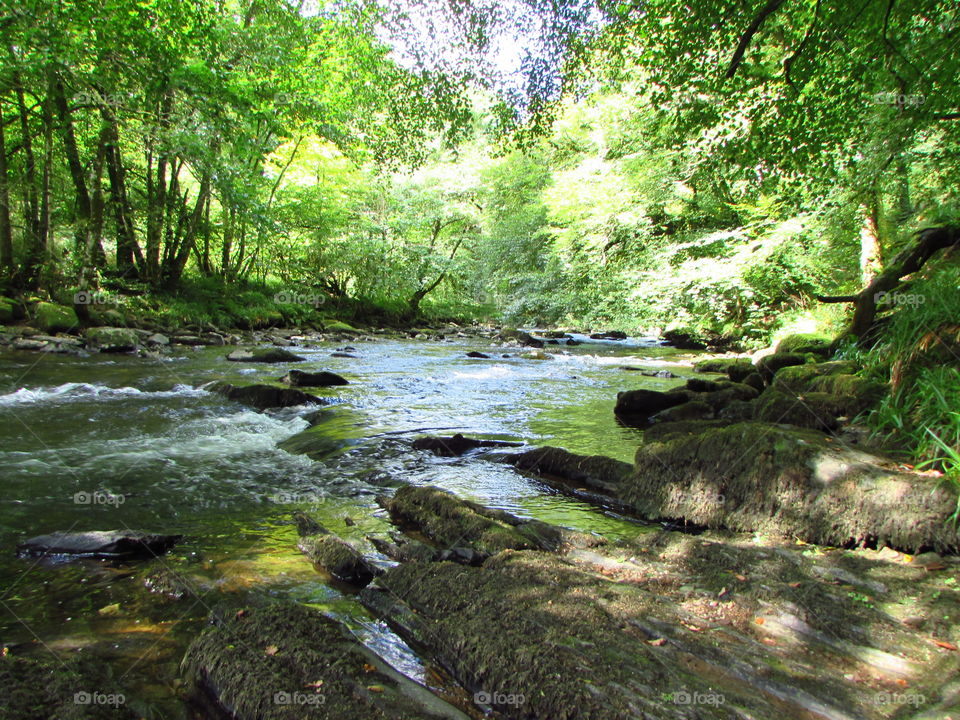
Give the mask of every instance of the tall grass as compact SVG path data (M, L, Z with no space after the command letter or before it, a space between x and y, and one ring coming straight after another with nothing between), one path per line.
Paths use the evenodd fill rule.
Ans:
M915 460L940 469L955 471L958 466L950 460L960 451L960 312L959 270L954 264L940 267L928 277L918 280L891 298L893 309L886 319L877 344L867 352L848 350L847 357L862 364L866 375L890 384L891 390L867 419L877 437L885 440L887 446L901 451Z

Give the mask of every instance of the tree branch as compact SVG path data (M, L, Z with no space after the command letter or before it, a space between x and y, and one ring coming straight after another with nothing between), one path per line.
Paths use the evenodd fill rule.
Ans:
M746 30L741 37L738 45L726 73L726 78L729 79L733 77L742 61L743 57L753 38L767 18L775 12L783 5L786 0L768 0L767 4L763 7Z

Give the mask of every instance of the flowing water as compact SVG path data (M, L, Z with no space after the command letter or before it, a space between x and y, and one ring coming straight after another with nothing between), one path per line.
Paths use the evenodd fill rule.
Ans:
M55 652L77 649L103 658L142 716L176 720L195 716L179 698L178 662L222 593L265 592L310 604L345 622L360 638L405 674L447 695L455 692L380 622L366 613L351 593L319 572L297 550L291 510L304 509L338 534L377 557L363 537L392 529L374 497L402 483L433 484L516 514L616 538L648 530L647 526L573 500L506 466L476 458L437 458L409 448L417 435L462 433L474 437L556 445L577 453L602 454L630 461L637 442L636 431L617 425L611 412L617 390L641 387L668 389L681 380L653 378L619 368L626 364L690 374L682 356L649 340L592 343L570 348L549 347L550 360L522 359L516 349L493 349L480 338L440 342L394 341L353 342L355 358L331 357L332 343L294 349L309 362L275 366L226 362L227 348L178 348L162 359L97 354L87 358L25 353L0 354L0 461L4 480L0 497L0 642L18 652ZM51 531L131 529L184 534L184 541L161 560L117 566L91 561L50 563L16 558L15 545L26 538ZM321 409L301 407L260 413L196 388L214 379L243 384L274 380L291 367L329 370L343 374L352 384L319 391L333 402ZM186 577L197 595L174 603L144 587L144 575L162 566ZM492 359L467 359L469 349L488 352Z

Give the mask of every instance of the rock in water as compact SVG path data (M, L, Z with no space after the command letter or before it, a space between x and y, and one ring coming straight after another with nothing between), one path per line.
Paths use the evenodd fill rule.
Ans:
M313 609L287 600L260 607L231 608L221 619L196 638L188 650L182 666L187 678L196 686L198 700L214 704L219 713L209 712L210 717L228 716L237 720L402 720L420 717L424 720L468 720L467 716L394 670L360 642L343 625Z
M348 385L350 383L346 379L335 373L326 371L314 372L306 372L298 370L291 370L278 380L293 387L319 387Z
M139 339L136 332L127 328L105 327L95 327L86 330L85 335L88 348L97 349L101 352L111 353L132 352L139 344Z
M261 410L309 404L326 404L325 400L299 390L288 388L280 388L270 385L258 384L240 387L225 383L216 382L204 387L223 395L229 399Z
M326 570L336 579L361 587L367 586L380 571L369 563L356 549L326 529L304 513L297 511L294 516L301 539L298 546L312 561Z
M477 351L471 351L467 353L466 352L466 356L470 358L485 359L489 359L490 355Z
M69 533L60 532L34 537L20 544L16 552L22 557L52 556L57 555L114 559L129 559L153 557L162 554L174 546L183 536L152 534L135 531L112 530Z
M642 426L649 423L650 417L661 411L688 401L688 396L682 392L662 392L654 390L638 389L618 393L614 413L621 422L627 425Z
M518 447L523 444L505 441L479 440L465 437L459 433L451 437L426 437L417 439L413 443L413 449L427 450L438 456L449 457L459 456L473 449L491 447Z
M284 362L298 362L305 361L306 358L299 356L281 348L257 348L255 349L239 349L229 353L226 357L227 360L237 362L280 363Z

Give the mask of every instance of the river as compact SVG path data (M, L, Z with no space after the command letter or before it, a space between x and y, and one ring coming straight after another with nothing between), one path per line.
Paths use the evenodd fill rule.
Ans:
M462 433L474 437L560 446L574 452L632 460L638 431L617 425L612 412L617 390L636 388L667 389L681 382L621 370L622 365L668 368L689 376L688 356L647 339L585 343L577 347L547 347L549 360L523 359L518 349L493 348L484 338L459 338L436 342L389 340L351 341L355 357L330 357L344 342L292 348L308 361L284 366L226 362L228 348L177 348L159 359L119 355L70 356L27 353L0 353L0 459L4 478L0 522L0 641L24 653L80 649L108 662L119 685L132 689L129 701L143 717L176 720L199 717L180 697L178 662L222 593L256 591L294 598L344 621L360 638L402 672L449 697L457 692L357 602L351 592L316 570L297 549L291 510L302 509L376 559L364 536L393 530L374 497L402 483L434 484L498 509L614 538L647 531L649 527L568 498L502 464L474 458L437 458L409 447L418 435ZM117 566L95 561L43 562L16 558L14 548L23 539L51 531L131 529L184 534L184 540L168 555L154 562ZM258 413L197 387L214 379L240 384L275 380L290 367L331 370L349 378L351 385L319 391L332 404ZM149 591L143 580L159 564L185 576L197 595L176 603ZM467 359L470 349L489 353L490 359Z

